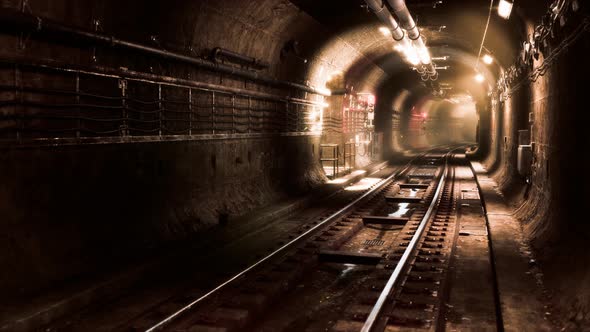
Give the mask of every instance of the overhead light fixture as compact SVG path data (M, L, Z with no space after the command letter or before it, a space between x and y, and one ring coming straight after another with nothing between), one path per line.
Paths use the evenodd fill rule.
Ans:
M411 65L416 66L420 64L421 63L421 59L419 54L417 50L409 43L405 43L405 45L399 44L394 45L394 50L400 53L406 61L410 63ZM429 54L427 52L426 56L429 58Z
M426 47L422 47L417 50L418 56L420 60L421 63L427 65L431 63L431 57L429 52L427 48Z
M490 65L492 64L494 60L492 56L488 54L485 54L482 59L485 64Z
M410 48L406 49L406 58L409 63L415 66L419 65L421 61L418 52L412 47L408 47Z
M483 83L485 81L485 77L480 73L479 73L475 76L475 80L479 83Z
M500 0L500 2L498 8L498 15L503 18L508 20L510 16L513 8L513 4L514 4L512 0Z

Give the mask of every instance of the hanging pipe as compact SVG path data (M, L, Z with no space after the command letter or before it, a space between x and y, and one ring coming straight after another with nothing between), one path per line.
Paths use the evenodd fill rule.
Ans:
M419 30L406 5L405 0L388 0L388 2L392 8L394 13L399 20L402 26L406 31L408 37L412 42L417 51L421 61L423 64L427 65L431 64L431 59L430 55Z
M388 29L389 29L394 40L402 44L403 47L410 47L409 41L405 37L405 33L399 24L389 11L384 5L381 0L365 0L365 1L369 7Z
M278 80L258 73L208 61L203 59L172 52L119 39L115 37L70 27L33 15L9 8L0 8L0 29L16 29L16 33L25 30L38 33L55 34L76 40L95 43L110 47L137 51L166 59L185 63L216 72L232 75L272 86L280 86L292 88L302 91L319 95L327 96L331 95L328 91L293 82Z
M226 59L232 62L247 65L255 68L262 69L270 68L270 64L256 58L240 54L223 48L217 47L212 52L212 59L216 62L222 59Z

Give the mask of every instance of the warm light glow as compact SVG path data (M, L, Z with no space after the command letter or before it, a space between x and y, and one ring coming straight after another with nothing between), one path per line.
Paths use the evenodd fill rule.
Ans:
M320 133L322 132L323 128L323 117L324 109L330 106L328 104L324 102L320 102L316 107L314 107L312 111L310 111L309 115L309 119L311 123L311 132Z
M505 19L509 19L513 7L513 3L510 1L504 0L500 0L500 2L498 8L498 15Z
M431 58L428 49L425 47L418 50L418 53L420 60L422 63L427 65L431 63Z
M346 178L339 178L332 180L328 181L329 184L343 184L347 182L349 180Z
M327 96L331 96L332 92L330 89L324 88L316 88L316 89L318 92Z
M313 121L319 121L320 113L320 111L314 110L309 113L309 119Z
M416 49L410 43L402 44L401 43L395 45L393 49L400 53L406 61L412 65L415 66L419 65L421 61L418 53Z
M329 82L343 75L343 72L341 71L333 71L327 78L327 82Z
M393 46L394 50L401 54L405 60L413 66L417 66L421 64L428 65L432 63L432 59L430 54L428 48L424 46L420 46L419 44L410 42L404 39L403 41Z
M398 210L395 212L388 215L391 217L400 218L404 216L410 209L408 208L409 204L410 203L399 203L398 206Z
M479 73L475 76L475 80L479 83L481 83L485 81L485 77L480 73Z
M420 64L420 58L415 48L411 46L404 50L405 52L406 60L411 64L415 66Z
M488 54L484 55L482 59L485 64L490 65L493 63L493 57Z
M466 95L462 94L460 95L453 95L448 101L454 104L460 104L473 103L473 97L470 95Z
M391 36L391 31L386 27L383 26L379 28L379 30L384 36L389 37Z
M362 191L370 189L372 187L378 183L383 179L379 178L376 178L366 177L368 178L364 178L358 182L353 185L350 186L345 189L347 191Z

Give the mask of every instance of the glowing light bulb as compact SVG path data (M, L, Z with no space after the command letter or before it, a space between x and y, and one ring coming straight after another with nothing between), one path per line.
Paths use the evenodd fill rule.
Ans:
M418 54L421 62L426 65L431 63L431 58L428 49L425 47L419 50Z
M509 19L513 6L513 2L506 0L500 0L500 2L498 8L498 15L503 18L505 19Z
M487 54L485 55L484 55L482 59L485 64L490 65L492 64L494 60L493 57L488 54Z
M418 54L418 53L414 47L409 47L405 49L405 53L406 59L409 63L415 66L419 64L420 64L420 58Z
M480 73L479 73L475 76L475 80L479 83L481 83L485 81L485 77Z

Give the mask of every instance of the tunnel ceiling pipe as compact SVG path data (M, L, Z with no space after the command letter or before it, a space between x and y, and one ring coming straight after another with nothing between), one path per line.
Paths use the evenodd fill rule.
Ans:
M390 12L382 2L381 0L365 0L365 1L369 7L388 29L389 29L394 40L402 44L403 47L409 47L410 45L409 41L405 37L405 33L401 26L391 14Z
M225 59L231 62L246 65L254 68L261 69L265 69L270 67L270 64L261 60L248 56L237 53L223 48L217 47L212 52L212 59L216 62L220 61Z
M293 82L279 80L254 72L212 62L206 60L164 50L127 41L115 38L116 37L70 27L33 15L8 8L0 8L0 20L4 29L12 28L20 32L21 29L42 33L53 33L84 41L88 41L101 44L105 46L122 48L145 53L166 59L185 63L216 72L232 75L272 86L278 86L287 87L314 94L325 96L330 96L329 91Z
M405 0L387 0L392 8L397 18L399 19L400 23L405 30L409 39L413 41L412 42L417 51L421 61L423 64L427 65L431 64L431 59L430 55L419 30L406 5Z
M340 96L348 94L352 94L351 93L350 89L343 88L345 89L332 89L331 91L331 95L334 96Z

